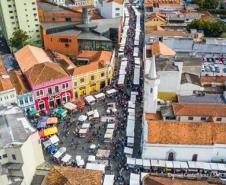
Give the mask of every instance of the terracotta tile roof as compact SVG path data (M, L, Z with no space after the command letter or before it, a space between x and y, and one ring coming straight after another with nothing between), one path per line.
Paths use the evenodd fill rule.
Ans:
M153 29L147 26L146 28L145 26L145 30L146 34L149 34L155 36L186 36L189 34L183 31L169 30L151 30Z
M200 81L201 79L201 84L204 84L202 85L206 84L217 83L224 84L224 83L226 80L226 76L201 76Z
M146 27L148 28L148 31L163 31L164 30L161 26L157 25L153 26Z
M177 1L172 2L172 0L144 0L144 4L147 6L148 5L149 6L153 6L154 4L155 3L161 5L169 5L173 6L178 5L180 4L180 0L175 0Z
M175 51L168 47L163 43L159 41L155 41L157 42L152 43L152 48L151 46L152 50L152 54L154 55L158 55L171 56L175 56L176 54L176 52Z
M206 180L200 181L202 180L194 180L188 179L190 180L182 179L178 179L174 178L174 179L167 177L160 177L148 175L144 177L143 181L143 185L209 185L210 183L209 184ZM216 185L215 183L211 183L211 184L212 185Z
M77 57L78 58L82 58L89 59L89 63L86 65L81 66L77 67L74 68L71 73L73 74L71 75L79 75L85 73L91 72L101 68L104 64L111 61L112 55L113 53L110 51L90 51L86 50L88 51L83 51L78 54Z
M114 2L119 4L123 4L124 0L109 0L106 2Z
M165 15L160 13L151 13L153 14L149 15L145 21L145 22L149 22L148 21L153 19L156 18L157 18L164 22L167 22L166 19Z
M160 120L161 118L161 113L157 112L159 113L146 113L145 115L145 119L150 120Z
M148 124L148 143L155 144L192 144L199 145L222 144L226 144L226 124L224 123L202 122L188 122L170 121L166 121L160 120L162 121L149 121Z
M94 170L89 170L80 168L76 168L59 166L55 166L51 168L46 179L45 185L101 185L102 175L103 175L102 172Z
M28 70L33 66L36 64L46 62L52 62L51 60L46 53L42 48L35 47L33 46L28 45L24 47L23 48L16 52L15 56L22 71L22 72L26 72Z
M226 105L222 104L208 104L196 103L198 104L192 103L173 103L173 110L175 115L178 116L208 116L219 117L226 117Z
M17 95L23 94L29 92L30 90L30 88L28 84L27 84L25 79L24 78L23 73L22 75L21 71L11 71L13 72L9 72L10 77L13 84L16 89Z
M50 62L47 62L43 63L37 64L30 68L25 74L29 82L34 85L40 84L46 82L53 80L54 80L68 76L68 75L58 64Z
M14 88L9 75L8 74L5 67L4 68L3 62L0 56L0 91L5 91L11 89L13 89Z

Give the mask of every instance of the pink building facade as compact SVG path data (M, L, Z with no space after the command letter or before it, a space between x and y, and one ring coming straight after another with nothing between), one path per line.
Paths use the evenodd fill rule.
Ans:
M61 105L67 102L71 102L74 101L72 90L72 83L71 85L72 80L70 76L66 77L65 77L53 80L39 84L33 85L31 83L35 105L36 110L47 110L47 111L53 108Z

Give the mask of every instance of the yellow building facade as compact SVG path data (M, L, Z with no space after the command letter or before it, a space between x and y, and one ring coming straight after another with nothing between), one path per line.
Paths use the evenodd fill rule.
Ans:
M84 51L83 56L78 56L78 58L86 58L91 60L95 59L88 64L80 67L76 68L72 77L72 84L73 94L75 99L78 99L84 96L100 92L101 90L110 84L113 76L115 65L115 52L105 51L101 51L101 53L99 54L95 54L96 51L93 52L94 55L99 55L97 56L91 56L88 52L86 56L86 51Z

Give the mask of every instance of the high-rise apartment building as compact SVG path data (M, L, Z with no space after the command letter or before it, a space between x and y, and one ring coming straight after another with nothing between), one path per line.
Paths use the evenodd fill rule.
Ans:
M36 0L0 0L0 26L1 24L3 34L8 41L12 36L13 32L17 30L18 29L20 29L27 32L27 33L30 37L30 41L34 43L36 43L40 42L40 26L38 16L37 4Z

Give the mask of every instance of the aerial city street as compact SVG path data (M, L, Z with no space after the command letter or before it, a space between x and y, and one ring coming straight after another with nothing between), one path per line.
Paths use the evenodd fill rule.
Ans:
M226 184L226 0L0 0L0 185L193 185Z

